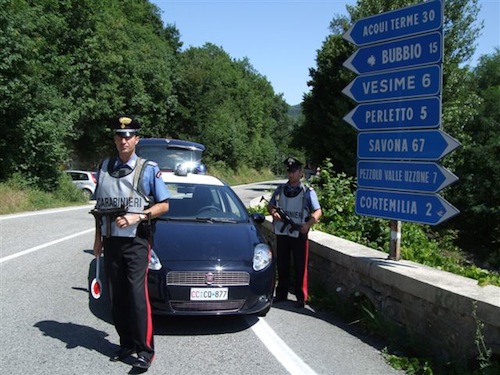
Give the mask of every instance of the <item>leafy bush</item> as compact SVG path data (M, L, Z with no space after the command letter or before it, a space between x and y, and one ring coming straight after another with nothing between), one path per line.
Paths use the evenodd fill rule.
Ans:
M19 212L37 210L71 205L88 203L88 201L84 196L79 189L75 187L68 176L63 176L58 180L57 189L53 192L48 192L35 188L31 187L22 179L20 175L15 175L14 178L10 179L4 183L0 183L0 214L10 214Z
M320 230L373 248L382 250L388 246L389 230L388 226L384 224L382 220L358 216L355 212L355 198L354 194L355 184L354 178L348 176L344 173L339 173L335 172L333 165L328 158L320 168L320 173L312 177L311 181L311 185L316 191L321 206L323 211L323 216L316 228Z

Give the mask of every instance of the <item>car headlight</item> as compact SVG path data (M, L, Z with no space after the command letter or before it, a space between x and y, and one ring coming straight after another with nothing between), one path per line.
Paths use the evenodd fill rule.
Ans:
M162 265L158 257L154 251L155 250L151 249L151 254L149 262L148 267L150 270L154 270L156 271L161 269L162 267Z
M259 243L255 248L254 251L253 264L253 268L255 271L259 271L265 268L271 263L272 259L272 253L269 246L268 245L263 243Z

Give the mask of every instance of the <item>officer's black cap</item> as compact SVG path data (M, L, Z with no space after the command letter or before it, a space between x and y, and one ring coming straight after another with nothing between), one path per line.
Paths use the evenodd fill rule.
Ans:
M130 137L134 135L138 135L140 128L140 124L137 118L130 116L121 116L111 120L111 127L116 135L123 137Z
M285 167L288 172L294 172L298 170L302 167L302 163L297 159L292 157L290 157L286 159L285 158L284 163Z

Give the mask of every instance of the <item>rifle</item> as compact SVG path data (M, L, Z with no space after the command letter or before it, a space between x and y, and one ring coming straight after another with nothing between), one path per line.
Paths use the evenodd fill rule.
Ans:
M106 238L110 238L111 226L111 222L115 220L119 216L123 216L128 213L137 213L128 211L123 203L120 207L112 208L100 209L96 208L92 209L89 213L93 215L95 219L96 223L96 228L100 228L100 220L104 215L106 222ZM150 211L145 215L147 215L147 231L146 236L149 242L152 243L152 236L151 227L152 221Z
M96 208L92 209L89 213L93 215L95 219L96 223L96 228L100 228L100 220L103 216L106 221L106 237L109 238L111 231L111 222L115 220L119 216L124 216L127 212L127 208L123 205L116 208L112 208L100 209Z
M296 230L299 232L302 226L299 224L295 223L292 219L282 208L277 205L275 205L271 204L269 200L268 200L263 196L262 195L260 202L264 201L274 209L276 210L280 217L283 222L283 224L280 230L281 233L283 233L287 225L290 225L289 232L291 233Z

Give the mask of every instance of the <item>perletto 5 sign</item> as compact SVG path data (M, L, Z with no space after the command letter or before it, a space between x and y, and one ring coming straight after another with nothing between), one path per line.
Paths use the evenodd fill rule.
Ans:
M344 66L359 75L343 90L344 94L360 104L345 116L344 120L359 131L357 148L358 163L357 167L358 189L356 193L356 212L361 215L436 225L460 212L436 193L459 178L436 162L461 145L455 139L439 129L441 122L442 62L443 56L443 0L433 0L358 20L342 37L358 46L362 46L345 61Z
M360 104L344 117L343 119L359 131L380 130L388 130L420 128L435 128L439 127L441 119L441 100L437 97L430 98L402 100Z

